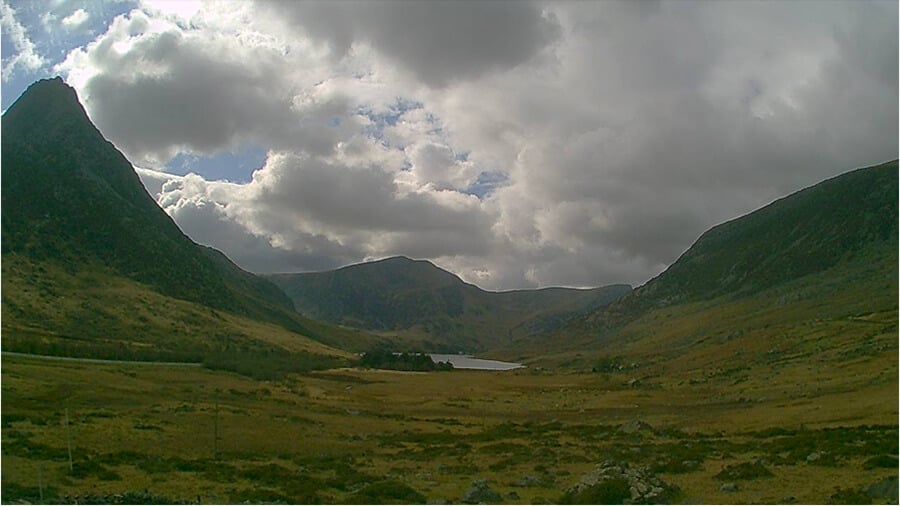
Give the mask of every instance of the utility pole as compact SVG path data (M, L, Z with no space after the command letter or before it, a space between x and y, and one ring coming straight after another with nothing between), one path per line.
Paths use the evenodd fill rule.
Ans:
M66 437L67 441L68 457L70 473L74 471L73 467L72 451L71 442L70 426L69 421L68 408L65 408L65 415Z

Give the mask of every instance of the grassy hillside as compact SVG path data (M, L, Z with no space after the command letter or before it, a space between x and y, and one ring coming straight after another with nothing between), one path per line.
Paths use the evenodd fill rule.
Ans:
M573 322L563 331L546 340L510 351L503 356L518 359L532 357L534 364L552 365L619 375L624 381L655 382L658 376L706 386L714 397L748 396L744 388L755 383L772 389L800 383L812 390L829 389L850 393L872 384L890 385L896 389L898 310L897 162L891 163L851 172L780 200L760 210L709 230L665 273L606 308Z
M2 241L3 253L14 253L39 261L51 262L73 272L94 260L124 276L142 283L163 294L251 317L287 323L278 313L289 312L291 303L281 292L264 280L252 278L232 264L190 241L149 196L129 163L90 123L73 90L58 79L36 82L3 115Z
M821 272L874 251L896 250L898 241L898 164L897 160L876 166L851 171L790 195L747 215L714 227L705 233L674 263L663 273L604 310L595 312L589 319L601 326L615 325L653 308L722 297L744 297L807 275Z
M487 292L426 261L415 261L401 256L378 261L355 265L328 272L272 275L268 278L284 290L293 301L297 310L307 316L332 322L381 332L398 334L431 349L474 351L509 343L516 339L559 328L572 317L603 306L630 290L629 286L617 285L588 290L558 288L504 292Z
M4 114L2 144L2 321L4 350L32 351L82 355L112 355L192 359L217 351L250 351L261 353L302 350L334 356L346 356L332 346L365 349L378 340L364 334L313 321L298 315L284 293L270 282L239 269L220 252L191 242L146 192L128 161L91 124L72 89L57 78L34 83Z

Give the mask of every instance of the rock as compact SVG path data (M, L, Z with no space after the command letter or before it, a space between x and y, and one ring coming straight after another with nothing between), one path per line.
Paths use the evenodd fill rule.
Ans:
M727 492L737 492L738 490L738 486L734 483L732 482L728 482L730 483L725 483L720 487L720 491Z
M612 461L605 461L597 466L592 473L583 477L580 482L567 490L561 502L598 503L662 504L675 497L678 488L661 480L651 472L647 466L633 467L626 463L619 463Z
M892 503L896 504L898 501L898 476L890 476L865 488L866 495L874 499L887 499Z
M489 481L485 479L478 479L473 481L470 488L462 498L462 502L466 504L496 504L502 501L501 495L489 487Z

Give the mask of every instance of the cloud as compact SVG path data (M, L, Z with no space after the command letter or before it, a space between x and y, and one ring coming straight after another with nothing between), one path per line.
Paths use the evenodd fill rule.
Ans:
M15 10L4 2L0 2L0 26L4 35L13 45L15 53L12 57L3 57L2 72L2 81L8 81L19 69L32 72L40 69L46 62L44 57L38 53L35 45L29 37L27 31L17 19Z
M251 145L267 152L266 161L242 184L142 170L144 185L192 238L223 250L243 267L261 272L315 270L396 254L429 259L488 289L556 285L591 286L619 282L639 284L660 272L709 227L757 208L779 197L849 169L896 158L898 149L897 4L892 2L764 3L659 2L428 2L300 3L252 5L207 3L186 22L146 8L117 18L92 44L71 53L60 68L76 87L97 127L138 165L159 168L175 154L211 155Z
M555 19L543 11L537 3L527 1L513 2L462 0L451 2L405 2L401 1L351 2L341 0L330 2L262 2L282 19L292 22L313 38L326 42L337 57L348 54L355 44L367 44L394 63L411 72L422 82L430 86L441 87L460 80L475 78L493 70L505 70L527 62L559 35L559 29Z
M201 9L203 4L198 0L141 0L141 5L152 12L157 12L180 21L190 21Z
M80 8L63 18L61 22L66 29L73 30L77 30L83 27L89 20L90 17L86 10Z

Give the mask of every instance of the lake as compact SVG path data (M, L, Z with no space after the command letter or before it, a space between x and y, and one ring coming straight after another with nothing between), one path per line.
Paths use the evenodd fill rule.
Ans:
M456 369L471 369L501 371L510 370L525 367L524 365L518 363L514 363L492 360L474 358L469 355L449 354L429 354L434 362L450 362Z

